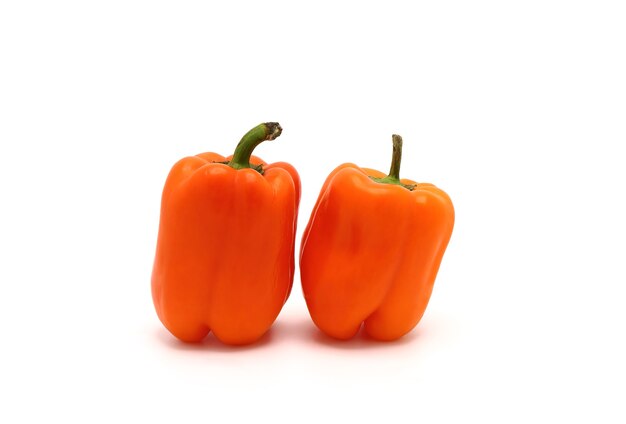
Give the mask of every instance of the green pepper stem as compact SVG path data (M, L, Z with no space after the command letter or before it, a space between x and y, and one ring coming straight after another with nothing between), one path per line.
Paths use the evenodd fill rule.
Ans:
M278 122L269 122L267 123L263 123L255 127L246 133L238 144L235 150L232 158L228 163L228 165L235 169L253 168L254 166L250 164L250 158L255 148L264 141L269 140L273 140L282 134L282 128Z
M392 136L393 147L392 160L389 174L385 177L380 178L371 176L369 176L372 180L378 183L387 184L399 185L411 191L415 189L415 185L403 184L400 180L400 172L402 153L402 146L403 142L401 136L394 134Z
M400 171L402 154L402 145L403 143L401 135L393 134L392 137L393 148L392 159L390 170L387 178L399 181L400 179L399 175Z

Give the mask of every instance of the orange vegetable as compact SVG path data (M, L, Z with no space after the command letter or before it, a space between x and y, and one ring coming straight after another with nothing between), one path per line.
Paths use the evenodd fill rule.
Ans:
M152 295L158 317L173 335L186 342L199 342L211 331L221 341L228 344L247 344L259 339L272 325L290 293L294 274L294 239L300 194L300 181L296 170L287 163L268 164L250 154L260 142L278 137L282 130L278 123L264 123L248 132L238 145L233 156L224 157L214 153L205 153L185 158L175 164L169 174L163 190L159 231L152 280Z
M325 182L302 238L300 261L302 288L311 317L317 326L327 335L340 339L349 339L357 333L363 323L365 332L372 338L380 340L394 340L404 335L416 326L425 311L442 258L452 233L454 218L453 204L446 193L432 185L399 178L402 143L400 136L394 135L392 167L388 176L375 170L360 168L353 164L344 164L334 169Z

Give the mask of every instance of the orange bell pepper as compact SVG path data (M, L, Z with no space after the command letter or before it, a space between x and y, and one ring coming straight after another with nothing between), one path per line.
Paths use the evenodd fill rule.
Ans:
M393 159L389 175L352 164L343 164L336 168L325 181L302 238L300 260L302 288L310 314L315 324L327 335L340 339L351 339L364 323L364 330L371 338L379 340L394 340L404 335L416 326L425 311L444 252L451 236L454 222L454 208L447 194L433 185L399 178L402 147L402 137L393 135Z
M294 245L297 214L300 197L300 180L297 172L291 165L281 162L268 165L257 157L251 155L255 147L264 140L272 140L281 134L282 129L278 123L265 123L254 128L243 137L232 156L224 157L214 153L204 153L182 159L171 168L163 190L159 231L152 280L152 295L157 314L164 325L173 335L185 342L199 342L212 330L216 338L227 344L247 344L259 339L272 325L291 291L294 273Z

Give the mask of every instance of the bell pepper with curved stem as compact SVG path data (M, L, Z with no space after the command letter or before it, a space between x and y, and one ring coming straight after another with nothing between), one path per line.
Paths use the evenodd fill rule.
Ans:
M270 328L290 294L294 273L294 246L297 214L300 197L300 182L298 174L292 166L283 162L267 164L251 153L260 142L277 138L283 130L278 123L264 123L250 130L242 139L231 157L224 157L215 153L204 153L182 159L170 171L163 190L159 231L152 280L152 295L158 317L173 335L186 342L200 342L211 330L218 339L227 344L248 344L258 339Z
M454 221L454 208L447 194L433 185L399 178L402 147L402 137L393 135L393 158L389 175L352 164L343 164L336 168L325 181L302 238L300 260L302 288L310 314L315 324L327 335L340 339L349 339L357 333L363 324L365 332L372 338L380 340L393 340L401 337L416 326L426 309L440 264L452 232Z

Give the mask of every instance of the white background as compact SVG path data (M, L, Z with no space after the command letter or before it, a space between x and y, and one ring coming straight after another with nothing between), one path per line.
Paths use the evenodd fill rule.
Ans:
M53 2L5 1L0 6L0 326L0 422L237 422L268 418L278 422L364 421L423 422L625 422L626 224L624 149L626 138L626 12L621 1L443 1L423 2L249 2L165 2L159 1ZM394 131L405 138L402 176L434 183L448 192L456 205L456 226L426 315L416 330L397 343L377 344L361 339L339 344L320 335L308 317L297 276L290 299L270 332L259 344L244 348L226 348L211 337L199 347L180 344L165 331L153 310L149 284L157 232L162 185L171 165L181 157L205 151L229 154L246 130L263 121L279 121L285 130L278 140L261 145L255 152L269 162L288 161L300 171L303 188L297 243L325 176L343 161L387 171Z

